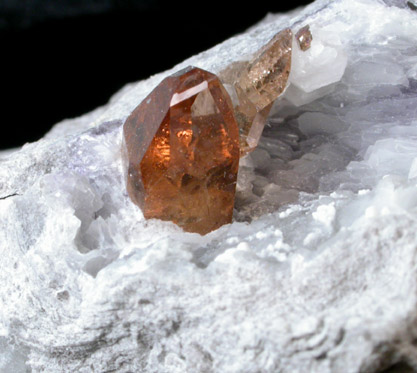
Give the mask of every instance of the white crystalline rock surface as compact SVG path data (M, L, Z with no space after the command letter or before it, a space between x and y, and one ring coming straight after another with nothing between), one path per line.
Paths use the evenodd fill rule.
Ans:
M417 369L417 35L417 13L398 0L320 0L287 15L271 15L248 31L182 63L170 71L124 88L105 106L85 116L58 124L41 140L13 152L0 154L0 372L153 372L157 373L212 372L230 373L277 372L373 372ZM276 104L257 151L241 160L234 222L206 236L185 233L169 222L145 221L139 209L126 196L121 155L121 125L128 115L163 77L190 64L218 73L234 62L247 59L281 29L289 27L296 31L307 23L312 27L312 48L306 52L295 49L289 89Z

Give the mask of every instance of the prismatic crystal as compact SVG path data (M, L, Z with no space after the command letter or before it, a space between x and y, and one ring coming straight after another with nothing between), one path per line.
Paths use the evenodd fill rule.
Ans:
M231 222L232 218L239 158L239 133L230 98L218 78L213 74L198 68L190 67L166 78L154 89L130 115L124 125L124 139L128 164L127 185L128 192L132 200L141 207L145 218L155 218L172 221L187 231L205 234Z
M236 117L239 123L241 152L243 155L255 149L261 137L265 123L273 103L284 91L287 85L291 67L292 41L293 35L291 29L285 29L274 36L264 47L260 49L246 67L242 69L237 80L234 85L239 101L236 111Z

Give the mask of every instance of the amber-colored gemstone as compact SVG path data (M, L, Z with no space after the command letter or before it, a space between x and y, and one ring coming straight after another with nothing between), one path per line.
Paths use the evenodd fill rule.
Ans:
M299 46L302 51L304 51L308 50L311 46L311 45L313 38L310 29L309 25L307 25L303 27L296 33L295 38L297 39Z
M145 217L172 221L187 231L205 234L231 222L232 218L239 158L239 134L230 98L218 78L209 72L193 67L189 67L163 80L130 115L124 125L124 138L128 163L127 190L133 202L140 206Z
M291 67L292 39L293 35L291 29L285 29L274 36L270 42L257 52L253 60L243 69L234 85L238 97L239 103L236 109L236 117L238 121L240 131L241 147L241 153L243 155L253 150L257 145L261 136L266 120L273 103L283 92L286 88Z

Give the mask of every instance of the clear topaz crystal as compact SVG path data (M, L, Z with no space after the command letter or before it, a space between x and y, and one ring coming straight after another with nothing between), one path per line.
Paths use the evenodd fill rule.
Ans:
M275 100L283 93L286 88L291 67L292 42L293 36L291 29L286 29L276 34L261 50L260 49L250 63L242 69L238 78L234 85L238 97L239 103L236 109L236 117L239 122L241 150L242 155L252 151L258 144L260 138L270 110Z

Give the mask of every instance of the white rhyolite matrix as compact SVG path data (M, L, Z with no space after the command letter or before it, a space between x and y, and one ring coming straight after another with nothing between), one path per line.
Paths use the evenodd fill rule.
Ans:
M248 31L157 76L125 87L105 106L85 116L57 124L43 139L12 153L0 153L0 372L139 372L172 373L379 372L417 369L417 12L399 0L318 0L314 4L286 15L271 15ZM241 161L234 223L205 236L183 232L170 222L145 221L139 208L131 202L125 191L121 153L121 126L128 115L163 77L191 64L218 74L232 63L247 59L281 29L290 27L295 31L309 23L313 37L312 48L304 53L295 46L289 88L276 104L258 149Z

